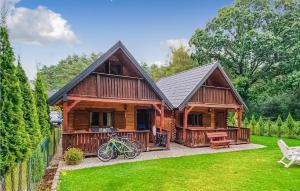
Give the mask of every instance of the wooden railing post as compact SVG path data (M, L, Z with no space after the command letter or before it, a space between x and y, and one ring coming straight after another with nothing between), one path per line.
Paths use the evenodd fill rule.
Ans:
M148 131L146 134L146 146L145 144L146 148L146 151L149 151L149 138L150 134Z

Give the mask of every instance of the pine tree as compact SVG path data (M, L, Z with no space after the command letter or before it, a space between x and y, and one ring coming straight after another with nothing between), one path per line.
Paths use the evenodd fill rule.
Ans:
M278 137L281 137L282 135L282 128L283 122L280 115L279 115L276 122L277 134Z
M252 115L250 123L251 134L254 135L256 134L256 129L255 126L256 128L256 123L254 115Z
M36 147L39 143L41 139L41 134L39 125L38 120L36 108L35 101L32 90L31 90L28 78L27 78L26 74L21 65L20 60L18 60L17 72L17 76L20 82L20 86L22 94L23 106L23 116L25 123L25 129L28 133L31 140L30 145L32 149L35 149Z
M264 134L264 123L262 117L260 116L258 121L256 125L257 134L261 136L265 135Z
M36 101L36 106L38 113L38 119L41 130L41 133L43 137L47 137L50 133L50 126L49 111L50 113L49 107L47 103L47 91L45 83L41 74L38 71L37 76L37 77L35 81L35 91L34 93Z
M1 158L0 163L0 173L6 173L17 161L22 160L26 157L28 153L29 139L28 134L25 130L25 125L23 117L22 106L22 101L21 92L18 79L16 75L16 67L14 64L14 55L13 50L10 44L9 39L8 32L5 24L0 24L0 66L1 70L0 77L0 89L1 93L0 106L1 111L0 122L0 130L1 134L0 145L1 150L0 155Z
M290 113L289 113L287 118L285 122L285 125L288 131L288 136L289 138L293 138L294 136L295 123L293 118L292 117Z
M248 128L249 124L249 121L247 117L246 116L243 122L243 124L244 128Z

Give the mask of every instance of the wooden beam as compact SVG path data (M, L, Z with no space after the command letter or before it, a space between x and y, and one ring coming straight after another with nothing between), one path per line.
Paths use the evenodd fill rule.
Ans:
M215 114L215 110L213 109L212 108L210 112L211 120L211 128L215 128L216 124L216 119L214 118L216 118Z
M80 101L81 100L75 100L72 104L68 106L68 112L70 112L70 110L76 106Z
M183 144L185 144L186 140L186 130L188 125L187 122L188 115L187 108L184 108L183 113L183 133L182 134L183 138L182 136Z
M143 104L148 105L159 104L162 102L158 100L136 100L126 99L122 99L100 98L83 97L73 96L68 96L68 100L76 100L85 101L96 102L113 103L133 104Z
M238 114L238 128L242 128L242 109L239 109L237 110Z
M154 109L158 112L160 113L158 114L161 114L161 110L160 109L157 105L158 104L153 104Z
M161 133L164 127L164 107L165 105L163 100L161 103L161 109L160 118L161 116L160 121L160 131Z
M68 130L68 103L69 102L65 101L63 103L63 132L67 132Z
M189 103L188 106L200 107L215 108L229 108L236 109L240 108L240 105L230 104L207 104L193 103Z
M97 75L96 86L97 93L97 97L101 97L101 96L100 93L101 95L100 88L100 84L101 86L100 81L100 75Z
M191 113L189 112L196 106L190 106L187 110L187 114Z

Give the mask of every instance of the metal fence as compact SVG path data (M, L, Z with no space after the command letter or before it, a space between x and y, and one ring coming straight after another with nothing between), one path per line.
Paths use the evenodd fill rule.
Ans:
M47 138L42 140L39 147L34 150L31 155L27 160L20 162L7 174L3 177L1 177L0 184L0 191L32 191L36 190L38 186L42 179L46 169L49 165L52 158L56 152L61 136L61 132L60 128L53 127L50 134L49 138Z

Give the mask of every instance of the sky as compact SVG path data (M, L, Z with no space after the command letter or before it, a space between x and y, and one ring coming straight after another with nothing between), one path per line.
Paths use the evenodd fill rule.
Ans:
M219 9L225 6L232 4L232 0L117 0L0 0L0 6L7 11L7 24L15 54L20 56L22 64L30 79L34 79L36 72L37 66L57 64L62 59L71 54L86 54L104 52L112 46L120 39L137 60L145 62L149 65L155 63L160 65L167 64L171 47L187 46L188 41L193 34L196 28L204 28L206 23L211 19L217 15Z

